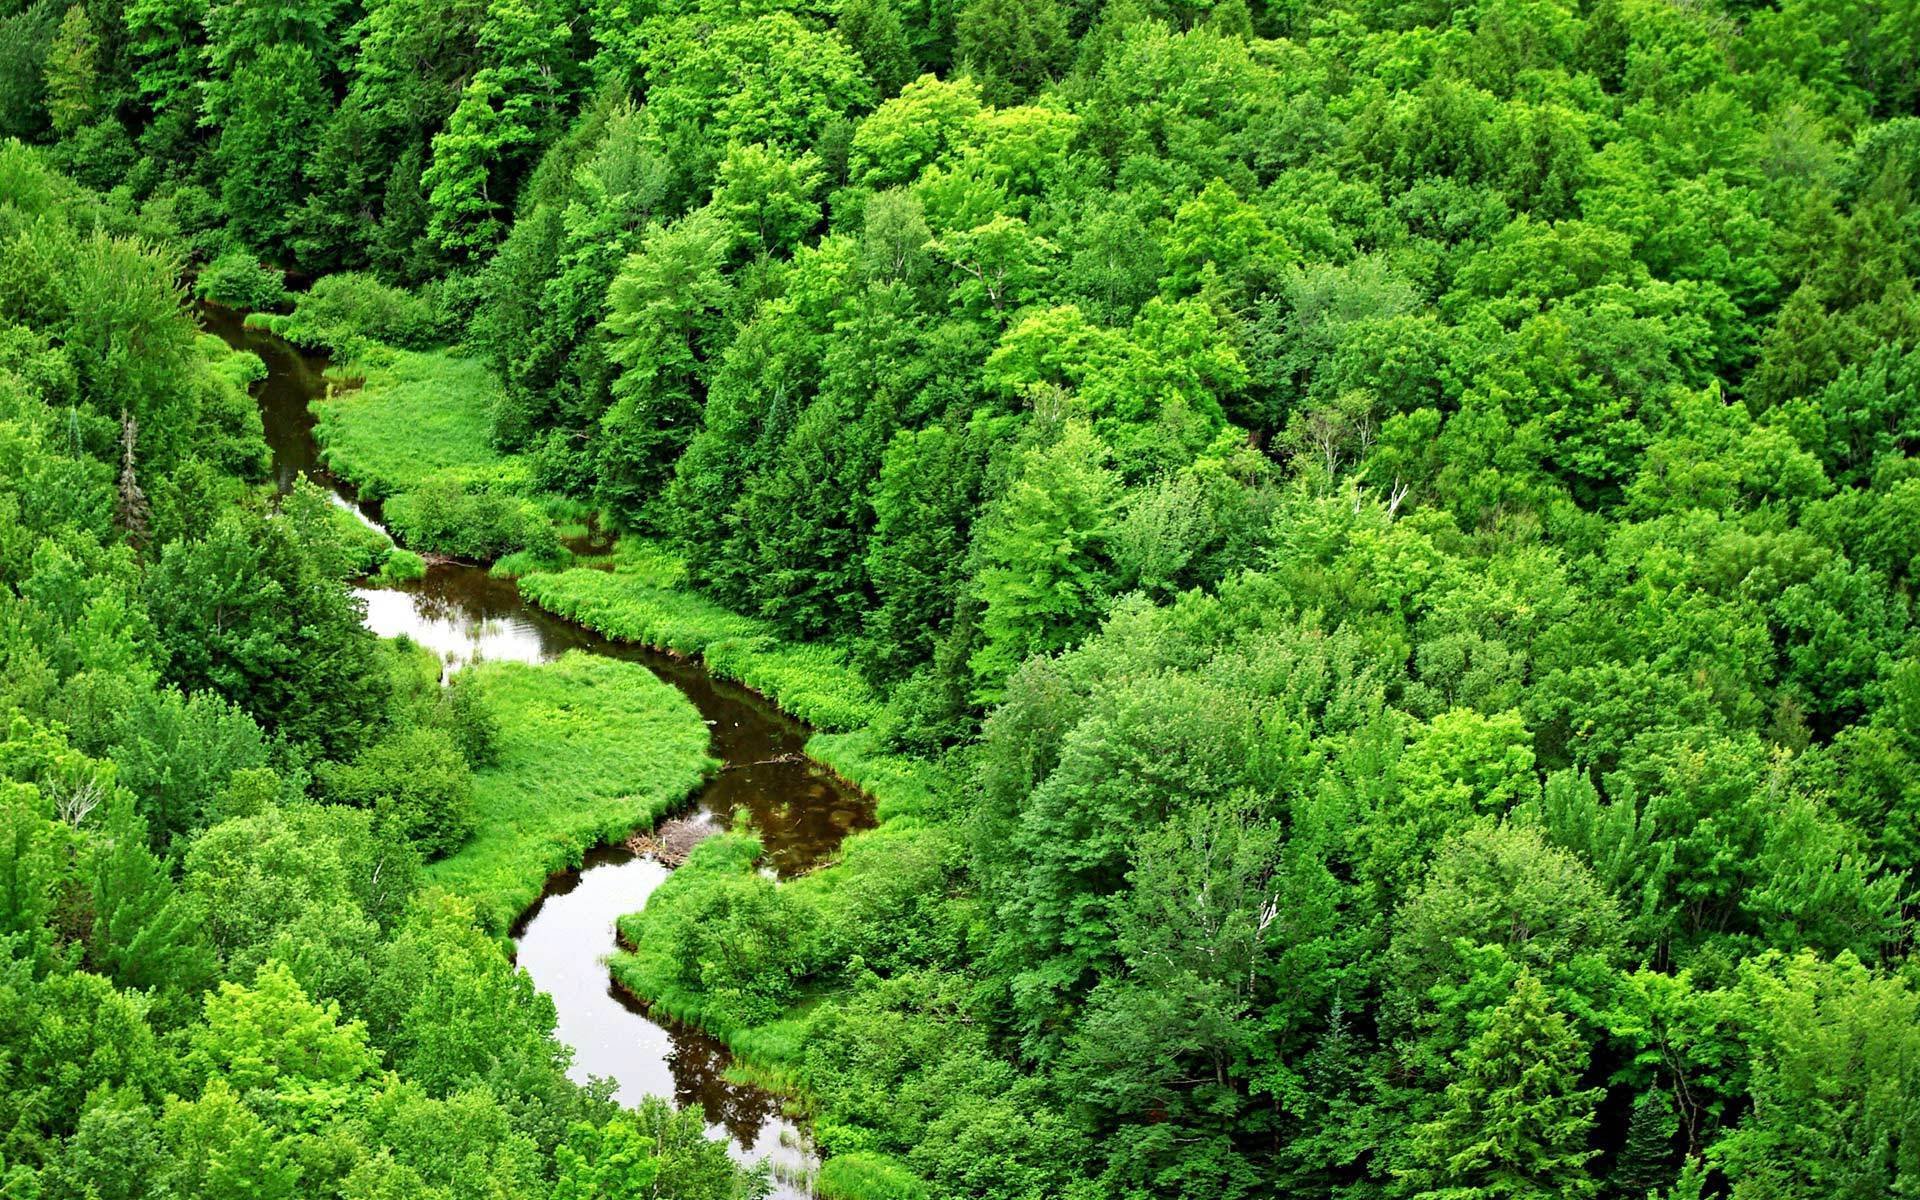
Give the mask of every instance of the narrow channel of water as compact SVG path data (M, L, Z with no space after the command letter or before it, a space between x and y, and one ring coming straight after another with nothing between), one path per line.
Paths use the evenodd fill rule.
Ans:
M383 636L407 635L456 665L481 659L545 662L573 649L642 663L687 695L712 730L712 752L726 765L695 799L695 817L724 827L741 811L766 846L768 868L783 878L805 871L835 850L848 833L874 824L871 802L801 755L806 730L749 690L712 678L700 664L614 642L527 604L511 581L492 579L482 567L454 563L430 565L426 578L406 586L357 586L371 629ZM624 1104L655 1094L702 1108L714 1136L724 1135L740 1161L772 1160L781 1177L801 1175L814 1165L800 1130L783 1115L776 1095L726 1078L730 1055L722 1044L686 1026L650 1019L641 1003L614 987L604 960L615 947L615 919L640 908L669 871L663 864L617 846L590 852L581 868L555 877L515 928L516 960L556 1003L558 1037L574 1049L574 1076L612 1078ZM338 501L369 521L347 487L323 469L315 442L309 401L326 395L325 358L305 354L273 334L243 327L239 313L203 304L203 327L265 361L269 373L256 387L276 483L285 492L302 473L329 487ZM804 1197L805 1189L782 1182L775 1196Z

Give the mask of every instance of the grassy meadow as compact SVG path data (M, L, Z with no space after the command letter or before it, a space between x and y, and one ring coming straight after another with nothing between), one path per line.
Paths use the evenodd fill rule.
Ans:
M500 932L537 897L549 874L577 863L586 850L655 821L682 803L715 764L707 755L709 732L690 702L643 666L575 653L549 664L483 663L475 667L477 684L499 722L498 761L476 773L474 789L477 833L460 851L429 868L432 881L473 899L485 925Z
M680 654L701 656L714 675L739 682L769 697L785 711L821 730L842 731L863 727L878 711L878 701L869 685L838 648L827 644L795 644L776 637L767 623L737 614L683 587L684 573L670 555L651 543L623 541L609 570L595 566L529 574L519 580L520 591L530 602L614 639L648 645Z

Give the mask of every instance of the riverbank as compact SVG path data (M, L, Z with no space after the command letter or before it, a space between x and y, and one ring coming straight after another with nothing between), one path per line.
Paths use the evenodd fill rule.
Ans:
M705 841L677 871L652 873L617 923L627 946L608 963L616 988L641 999L645 1012L696 1028L731 1053L724 1075L778 1091L816 1121L815 1138L828 1154L812 1186L831 1200L915 1199L926 1191L912 1170L879 1147L900 1143L861 1127L862 1083L824 1070L818 1049L845 1052L845 1030L867 1020L860 991L876 980L861 956L885 954L902 927L922 926L929 946L961 944L967 909L946 902L964 855L958 835L939 819L949 789L929 765L882 752L866 731L880 700L839 647L787 643L766 623L730 611L689 589L678 559L656 544L631 538L559 569L528 570L525 556L496 564L494 574L514 574L520 600L610 640L702 662L706 674L741 684L815 729L801 754L717 743L729 767L701 795L702 808L725 817L736 803L750 811L749 830ZM319 433L335 471L387 497L387 516L405 515L410 497L434 487L518 486L522 464L481 444L472 434L484 414L488 386L451 383L472 364L440 353L397 353L356 391L324 401ZM547 805L538 790L569 779L571 757L564 746L544 755L530 745L508 776L484 785L482 827L494 830L436 868L439 880L482 899L484 923L501 931L520 913L537 914L524 932L545 937L584 875L547 875L579 861L594 842L616 841L677 806L672 785L644 798L598 794L605 815L577 820L567 804ZM842 781L819 792L808 808L861 789L877 799L883 825L862 833L855 824L794 838L792 795L754 784L757 772L798 773ZM600 1014L576 1035L604 1040L617 1014L603 1007L608 981L542 950L528 960L556 973L536 981L556 994L565 1028L570 1005ZM529 688L540 672L497 664L480 668L482 678ZM446 446L409 446L412 429L452 428ZM918 1022L911 1031L915 1039L950 1040L940 1022ZM732 1131L739 1144L767 1148L767 1137L744 1127ZM599 954L581 945L573 952L590 964ZM592 936L584 925L565 934L569 941ZM529 911L544 882L549 900ZM403 542L416 543L416 533L397 527ZM563 815L562 829L540 823ZM593 871L623 869L611 860Z
M381 573L356 588L374 633L411 640L454 669L480 664L475 681L499 712L503 746L476 783L481 835L429 871L434 880L482 901L478 923L503 936L512 928L516 958L538 990L552 997L558 1035L575 1053L568 1073L578 1084L609 1078L626 1104L657 1095L703 1111L710 1135L726 1137L738 1162L774 1162L777 1200L798 1200L817 1163L805 1134L785 1117L779 1096L735 1076L735 1063L723 1045L688 1026L653 1021L639 1004L620 1001L601 960L614 947L614 918L641 905L668 869L619 847L580 850L596 842L615 842L670 810L688 807L688 793L705 774L688 818L726 827L741 814L767 841L766 863L783 877L807 871L874 818L867 800L801 754L806 732L749 690L720 681L692 660L615 643L530 605L499 570L435 555L402 578ZM345 518L377 526L356 499L359 488L328 471L314 437L313 403L339 399L321 356L304 353L242 315L208 307L208 322L230 346L254 350L269 369L257 395L281 492L303 474L330 489ZM661 742L600 693L562 686L567 670L614 671L647 711L675 710L680 765L628 761L625 752ZM395 417L378 404L384 384L378 379L342 407L372 427ZM607 779L594 780L583 757L614 768ZM447 464L418 457L408 470L446 470ZM425 388L421 395L459 396L443 388ZM423 352L406 360L421 366L435 357ZM416 477L403 471L395 481L417 487Z
M819 730L838 732L863 728L880 710L876 694L839 648L821 644L795 644L780 638L767 623L735 613L684 587L684 571L672 555L654 543L624 538L609 559L556 572L534 572L519 577L520 592L531 602L615 640L645 645L680 655L699 655L714 674L740 683L769 698L783 710Z
M473 684L499 727L497 761L474 773L476 833L459 851L428 868L428 879L472 899L488 931L502 934L539 898L550 875L579 865L587 851L648 827L682 806L719 763L708 754L709 731L690 701L643 666L575 652L550 663L481 662L471 667Z
M884 752L863 732L814 735L807 752L877 799L883 823L846 839L834 863L778 885L756 870L760 847L751 836L736 834L704 841L652 894L645 908L619 918L621 950L608 961L615 983L657 1012L722 1040L749 1076L794 1098L826 1156L813 1184L823 1200L920 1200L927 1188L905 1161L883 1150L861 1120L894 1103L870 1090L875 1076L845 1056L873 1052L856 1047L849 1033L873 1022L872 996L887 987L873 970L902 966L891 953L902 929L919 929L920 950L933 962L945 961L963 943L971 909L948 901L966 852L957 830L943 819L953 784L932 764ZM894 1024L881 1043L897 1046L882 1057L925 1058L931 1069L949 1032L942 1019Z

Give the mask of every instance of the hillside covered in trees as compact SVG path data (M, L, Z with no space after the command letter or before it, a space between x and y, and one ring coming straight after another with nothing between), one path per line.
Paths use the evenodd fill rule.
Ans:
M705 842L620 929L617 985L719 1037L808 1122L831 1199L1874 1200L1920 1192L1920 975L1911 956L1920 835L1920 8L1905 0L203 0L0 0L0 1030L0 1195L12 1200L259 1197L717 1200L765 1194L691 1114L571 1082L552 1011L498 937L553 867L678 805L711 767L686 701L634 663L489 665L440 678L430 652L368 632L352 580L410 581L441 560L488 563L530 603L611 637L694 655L819 729L807 752L878 799L880 821L823 868L779 881L749 827ZM328 466L384 512L396 549L304 483L276 492L254 401L262 361L196 329L195 294L333 362L346 391L315 406Z

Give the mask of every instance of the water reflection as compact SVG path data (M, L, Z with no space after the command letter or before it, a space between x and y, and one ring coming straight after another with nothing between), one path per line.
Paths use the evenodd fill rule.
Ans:
M766 863L775 877L792 877L831 854L849 832L874 825L871 802L802 755L806 730L750 690L713 679L700 664L608 640L524 603L512 581L491 578L483 567L448 563L430 565L424 579L400 586L358 586L369 627L383 636L406 636L432 649L453 669L482 659L542 663L573 649L642 663L687 695L712 731L712 751L725 765L696 799L700 815L723 828L742 813L766 846ZM613 986L604 960L615 948L615 920L642 907L669 869L618 847L590 852L581 869L556 876L516 927L516 958L539 989L554 996L559 1039L574 1049L573 1076L612 1078L621 1102L632 1103L647 1095L671 1096L678 1105L700 1104L714 1136L724 1135L740 1161L770 1160L788 1177L813 1165L800 1131L781 1113L779 1098L761 1088L726 1079L729 1056L723 1045L691 1028L650 1018L642 1004ZM260 355L269 372L256 388L275 481L284 493L302 473L330 487L335 501L378 529L377 519L319 464L309 400L326 395L325 358L303 354L273 334L244 328L239 313L203 304L202 324L234 346ZM804 1197L805 1189L782 1182L775 1196ZM591 536L580 545L604 548Z

